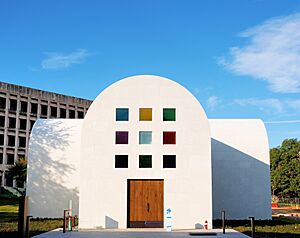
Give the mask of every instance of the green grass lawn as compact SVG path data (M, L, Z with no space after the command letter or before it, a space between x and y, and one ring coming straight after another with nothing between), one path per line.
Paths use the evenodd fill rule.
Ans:
M0 228L2 224L2 223L6 222L17 221L18 217L18 198L12 196L12 197L0 195ZM1 229L0 231L1 233Z
M256 238L300 238L300 221L297 221L284 218L274 218L270 221L256 221ZM0 238L17 238L18 214L18 198L11 196L0 194ZM35 235L55 229L62 226L62 219L32 219L30 226L30 235L31 237ZM227 221L227 228L232 228L245 234L250 236L251 232L250 221L246 220L247 221ZM219 228L221 225L221 221L214 221L214 227Z
M300 221L283 218L274 218L271 220L265 220L261 221L259 220L255 221L256 227L256 238L300 238ZM227 226L225 227L234 229L246 235L251 236L251 231L250 220L243 221L226 221ZM221 227L221 220L213 222L215 227Z
M30 223L30 237L61 227L62 227L62 219L33 219ZM18 223L15 219L15 221L11 220L11 221L2 222L2 217L0 217L0 237L3 238L17 238L17 231Z
M18 198L10 195L4 194L0 194L0 238L17 238L18 220ZM32 219L30 223L30 235L31 237L35 235L55 229L62 226L63 222L62 219Z
M287 225L267 226L269 225L263 226L257 226L256 229L256 237L261 238L299 238L300 236L300 225L292 224L285 224ZM251 236L251 227L240 226L238 227L234 227L234 229L249 236Z

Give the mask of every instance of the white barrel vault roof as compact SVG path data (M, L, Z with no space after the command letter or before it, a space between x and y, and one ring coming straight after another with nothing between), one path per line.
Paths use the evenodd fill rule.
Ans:
M221 219L221 210L226 210L228 219L248 219L249 216L253 216L257 219L271 219L271 201L270 178L270 166L268 138L264 124L260 119L209 119L210 124L212 145L212 164L213 186L213 214L214 219Z
M172 222L174 228L192 228L205 222L220 218L221 211L225 210L227 219L248 219L249 215L259 219L271 219L269 151L268 139L265 127L262 121L257 119L208 119L198 100L186 89L174 81L159 76L141 75L124 79L113 84L99 94L88 110L85 119L55 119L37 120L31 133L29 145L27 191L30 203L30 215L37 217L61 217L63 210L68 208L68 200L73 199L73 213L78 214L78 203L80 202L79 226L83 228L106 227L106 218L115 221L119 228L126 228L127 200L127 179L164 179L164 207L172 209L174 218ZM153 154L153 169L138 169L138 158L139 154ZM129 168L123 169L114 168L114 154L129 154ZM176 169L162 169L162 158L163 154L176 154ZM115 108L130 108L129 122L115 122ZM138 145L138 131L153 131L152 145ZM115 131L129 131L129 145L115 145ZM162 131L176 131L176 145L162 145ZM139 122L139 108L153 108L153 118L152 122ZM176 108L176 122L163 122L162 117L163 108Z
M27 188L26 193L29 198L29 214L35 217L53 217L55 218L62 217L64 209L68 209L69 200L73 200L73 212L78 215L79 191L79 181L80 171L79 167L80 155L81 129L83 119L38 119L35 123L31 133L29 146L28 159Z
M107 227L106 219L114 220L119 228L127 228L127 179L164 179L164 207L172 209L174 215L173 228L194 228L196 223L202 224L206 220L210 221L212 217L211 178L211 159L210 130L206 114L198 100L186 89L178 83L163 77L148 75L140 75L123 79L113 84L99 94L89 109L84 120L82 134L80 197L80 211L79 224L80 228L91 228L97 226ZM117 154L128 155L128 169L115 169L114 164L114 159ZM129 143L125 145L115 145L115 131L129 131ZM176 131L176 145L163 145L162 140L163 131ZM152 131L152 145L140 145L138 139L139 131ZM162 167L163 155L176 155L176 169L166 169ZM129 108L129 121L116 122L116 108ZM139 168L139 155L152 155L152 169ZM139 108L152 108L152 121L139 121ZM163 121L163 108L176 108L176 121Z

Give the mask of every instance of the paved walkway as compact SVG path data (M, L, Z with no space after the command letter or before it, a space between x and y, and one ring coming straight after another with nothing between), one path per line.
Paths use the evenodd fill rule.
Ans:
M34 237L37 238L189 238L197 237L208 238L216 237L219 238L249 238L249 237L234 230L230 229L226 229L226 234L222 234L222 229L207 230L209 231L201 230L180 230L169 232L161 230L145 229L141 230L141 229L116 230L101 230L97 231L93 230L87 231L78 231L63 233L61 229L56 229L58 230L51 231ZM206 235L196 236L196 234L192 235L189 234L196 232L213 232L217 234L216 236L210 236Z

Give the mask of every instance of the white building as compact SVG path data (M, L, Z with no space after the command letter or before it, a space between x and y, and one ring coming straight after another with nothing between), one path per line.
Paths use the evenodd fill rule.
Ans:
M84 119L62 120L38 120L34 125L30 140L27 194L30 200L30 215L37 217L61 217L63 210L67 208L69 199L73 199L73 213L79 214L79 228L101 228L160 227L165 227L171 222L173 228L202 228L206 220L211 228L212 219L219 219L221 210L226 210L228 219L246 219L250 216L260 219L271 219L269 163L269 149L266 131L262 121L258 120L208 120L204 110L195 97L180 85L168 79L156 76L141 75L127 78L115 83L102 92L91 105ZM171 211L171 219L167 218L167 211Z

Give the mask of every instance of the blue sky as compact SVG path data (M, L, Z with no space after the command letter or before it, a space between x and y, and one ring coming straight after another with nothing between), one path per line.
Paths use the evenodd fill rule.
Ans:
M205 109L209 118L260 118L265 121L269 137L270 147L278 146L284 138L300 138L300 0L189 0L185 1L167 0L146 0L68 1L16 1L2 0L0 4L0 77L1 81L84 98L93 99L105 88L114 82L128 76L140 74L151 74L164 76L173 79L187 88L196 96Z

